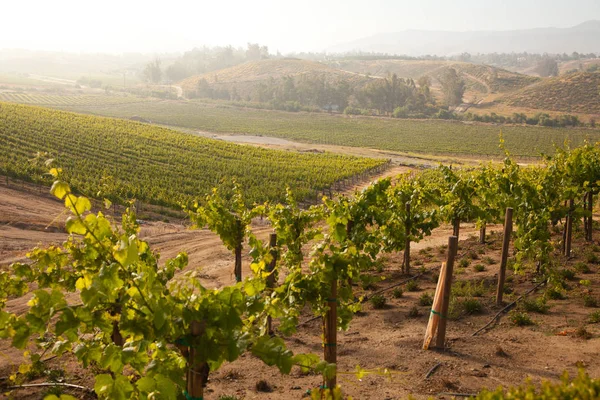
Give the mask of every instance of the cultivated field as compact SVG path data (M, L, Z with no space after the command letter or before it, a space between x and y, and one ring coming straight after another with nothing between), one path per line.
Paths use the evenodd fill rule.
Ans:
M333 183L373 169L385 163L385 159L372 159L330 154L321 154L268 150L250 146L243 146L199 137L163 128L136 122L81 115L37 107L0 103L0 133L3 139L0 151L3 161L0 167L4 174L31 180L43 181L42 175L49 170L43 160L53 158L57 167L63 168L76 190L93 196L100 190L104 196L117 200L134 198L156 204L175 207L194 199L200 199L216 185L236 179L243 187L249 202L282 199L288 185L300 200L310 195L314 200L317 191L329 188ZM38 152L46 154L39 157L37 164L31 162Z
M0 101L46 106L92 106L115 105L145 102L150 100L134 96L102 95L59 95L42 93L20 92L0 92Z
M474 124L436 120L410 120L370 117L353 117L321 113L296 113L239 108L196 101L162 101L140 104L129 104L101 107L65 107L73 111L123 118L139 116L157 123L194 129L209 132L271 136L309 143L361 147L402 152L414 152L428 154L481 155L501 157L503 153L499 150L499 134L503 135L508 150L515 156L537 157L542 153L553 153L555 145L562 145L566 139L577 145L587 139L594 141L600 139L600 131L587 129L560 129L539 127Z

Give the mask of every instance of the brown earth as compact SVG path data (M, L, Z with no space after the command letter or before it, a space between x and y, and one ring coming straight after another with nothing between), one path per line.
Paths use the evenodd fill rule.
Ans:
M585 366L593 377L600 377L600 366L597 362L600 328L586 321L592 309L583 307L582 294L588 289L599 300L600 283L598 265L590 263L592 274L577 273L576 279L570 282L566 300L550 300L551 310L546 314L528 313L536 324L529 327L515 327L506 316L490 329L473 338L472 333L487 323L498 310L493 301L500 249L499 227L488 227L490 237L486 245L477 244L477 228L465 223L461 228L461 240L455 277L457 281L483 282L486 288L479 300L483 312L470 315L457 311L448 324L448 349L444 351L423 351L421 347L430 307L418 305L422 293L433 293L439 265L446 255L444 245L451 232L450 226L437 229L432 236L413 246L413 271L424 274L418 278L419 289L410 293L403 284L404 295L394 299L390 290L383 292L388 302L383 310L375 310L368 301L352 322L348 331L339 333L338 353L340 381L345 393L356 399L405 399L410 394L419 399L451 397L440 393L475 393L485 387L492 388L519 384L528 376L536 383L543 379L557 379L565 369L574 375L579 365ZM59 231L63 220L62 205L51 197L17 187L0 186L0 267L5 268L11 262L22 259L31 246L59 243L67 236ZM321 384L321 377L295 371L289 376L281 376L277 370L266 366L250 355L246 355L210 375L205 398L216 399L223 395L234 395L241 399L301 399L307 390ZM141 236L161 252L163 260L176 255L178 251L187 251L190 259L189 269L201 269L206 285L216 287L233 283L232 269L233 258L214 234L204 230L191 231L182 223L150 222L143 223ZM286 341L294 352L322 353L320 321L315 321L299 328L298 333ZM387 278L367 290L357 287L357 291L369 294L401 282L409 277L399 274L403 254L390 254L384 258L384 269L372 275ZM64 372L66 382L93 387L92 371L81 369L73 358L67 356L47 362L49 368ZM22 355L5 341L0 343L0 390L5 377L15 372ZM573 267L579 260L595 261L589 255L600 248L585 244L578 233L574 244L575 256L571 261L556 255L559 265ZM534 286L531 273L519 275L509 272L508 285L514 292L504 296L507 302ZM39 388L13 391L14 398L42 399L45 392ZM8 308L13 311L25 310L26 297L9 301ZM264 239L271 228L257 220L252 228ZM265 379L272 388L272 393L257 392L255 383ZM373 373L359 380L352 373L357 365ZM91 398L78 389L64 391L80 398ZM592 338L586 339L577 336L577 330L583 326ZM426 373L439 362L441 366L426 380ZM590 280L592 285L587 288L578 283L580 279ZM473 267L476 263L484 265L485 270L477 273ZM414 306L420 313L415 318L408 315ZM529 297L536 298L543 292L542 288ZM48 378L40 377L32 382L44 382Z

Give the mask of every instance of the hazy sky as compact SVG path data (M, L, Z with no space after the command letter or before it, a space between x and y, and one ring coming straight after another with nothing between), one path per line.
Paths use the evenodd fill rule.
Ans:
M150 52L183 51L202 44L213 45L231 44L237 46L250 41L267 45L271 51L320 51L332 45L381 32L392 32L410 29L443 30L504 30L540 27L569 27L591 19L600 19L600 0L344 0L243 0L237 1L217 0L211 1L197 0L193 1L117 0L92 1L88 0L0 0L0 48L25 48L29 49L98 52L118 52L133 51Z

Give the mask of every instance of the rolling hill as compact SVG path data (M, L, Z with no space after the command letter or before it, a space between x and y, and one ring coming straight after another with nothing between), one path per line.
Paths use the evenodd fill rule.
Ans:
M352 84L365 84L369 79L360 75L342 71L321 63L306 60L294 59L266 59L258 61L253 61L216 71L190 77L181 82L181 85L186 92L195 91L200 80L205 80L210 86L216 89L223 89L231 91L234 87L239 96L243 98L262 83L287 77L298 78L302 76L322 76L327 80L334 80L343 79Z
M510 106L531 108L535 109L574 113L596 114L600 114L600 72L591 73L583 72L576 72L556 77L546 79L538 84L527 87L504 97L499 100Z
M396 73L399 77L416 79L427 74L433 79L435 85L439 85L439 81L447 69L454 68L460 73L470 89L481 93L506 92L517 90L539 81L539 78L520 74L492 66L462 62L418 60L400 60L381 59L377 60L344 60L331 62L330 66L346 71L361 74L369 74L375 76L385 76L389 73Z
M430 54L441 56L459 54L463 52L478 53L510 53L514 52L547 53L570 53L574 51L587 53L594 52L600 52L600 43L598 39L600 35L600 21L588 21L573 27L567 28L543 28L507 31L435 31L409 30L393 33L383 33L330 47L326 50L331 53L340 53L356 51L419 56Z

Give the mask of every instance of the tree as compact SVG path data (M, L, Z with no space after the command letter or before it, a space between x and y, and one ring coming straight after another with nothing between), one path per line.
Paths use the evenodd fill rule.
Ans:
M462 98L464 94L465 90L465 86L464 82L460 77L455 69L451 68L445 71L441 79L442 89L447 106L459 106L462 102Z
M179 81L184 79L191 75L186 66L182 62L178 61L166 68L165 74L170 81Z
M254 61L262 59L265 59L269 57L268 48L267 46L261 46L257 43L247 43L246 58L249 61Z
M435 103L435 100L432 95L430 89L432 85L432 81L430 76L426 75L425 75L418 78L417 83L419 87L420 92L424 95L426 102L431 104Z
M549 57L545 57L539 61L536 67L535 72L539 74L541 77L558 76L559 72L558 65L555 59Z
M153 61L148 63L145 68L144 73L145 79L153 83L160 83L162 76L161 61L158 57Z
M203 78L199 80L197 84L197 88L196 92L198 97L205 98L213 98L214 95L214 91L206 79Z

